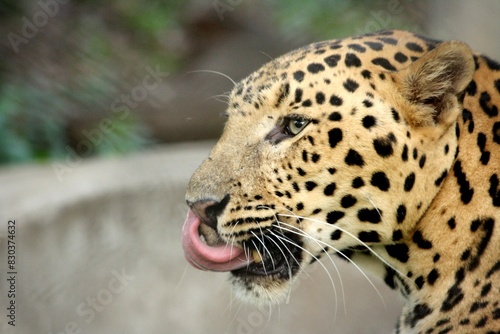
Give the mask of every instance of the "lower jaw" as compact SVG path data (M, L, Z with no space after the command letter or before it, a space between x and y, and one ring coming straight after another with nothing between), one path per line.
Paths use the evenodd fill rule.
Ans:
M280 303L286 301L290 293L291 280L287 279L282 279L272 276L263 276L249 275L245 276L241 275L236 276L233 273L232 282L235 294L238 298L244 302L259 305L267 305Z

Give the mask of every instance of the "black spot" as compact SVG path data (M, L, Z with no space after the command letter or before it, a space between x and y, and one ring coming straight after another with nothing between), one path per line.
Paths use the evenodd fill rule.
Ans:
M403 243L399 243L401 244L397 244L389 245L385 246L388 255L398 260L403 263L407 262L409 258L409 249L407 245Z
M493 236L494 220L491 218L487 218L489 219L480 220L480 225L482 225L482 229L484 233L474 255L469 262L467 270L471 271L475 270L479 265L480 260L482 255L487 247L491 239L492 234ZM475 224L475 220L471 224L471 232L473 229L473 225Z
M500 308L496 308L496 309L492 311L492 316L493 316L492 318L496 320L496 319L500 319ZM498 332L496 333L498 334ZM488 332L487 334L489 334Z
M433 261L435 264L438 260L439 262L440 256L440 254L438 253L436 253L433 258Z
M364 182L362 178L360 177L355 177L357 178L353 179L352 183L352 187L356 189L360 188L364 186Z
M439 178L435 180L435 184L436 186L440 186L442 182L443 182L446 177L448 173L448 171L446 170L444 170Z
M432 310L427 304L423 303L421 304L417 304L412 311L409 316L405 319L405 323L411 327L412 328L414 328L417 322L423 319L432 313Z
M401 224L404 220L406 216L407 210L405 206L405 205L402 204L398 206L396 213L396 217L398 224Z
M423 154L420 159L419 162L419 167L422 169L425 165L426 160L426 156L427 155Z
M491 277L494 273L500 271L500 261L497 261L487 273L485 277L487 278Z
M489 302L487 301L480 302L478 301L479 302L474 302L471 306L469 311L470 313L474 313L481 309L482 309L488 306Z
M372 60L372 64L380 66L387 70L392 71L396 71L397 69L385 58L380 58L380 57Z
M490 156L490 152L486 151L485 148L487 139L485 134L481 132L479 132L477 138L477 144L482 154L481 155L480 160L483 165L487 165L489 161Z
M476 328L482 328L487 324L488 318L489 317L485 316L481 318L475 325Z
M391 108L391 112L394 120L396 121L394 122L399 122L400 120L400 116L398 112L393 108Z
M355 205L357 201L357 199L351 195L345 195L341 200L341 205L343 208L347 208L351 207Z
M449 219L447 223L451 230L452 228L452 230L455 229L456 225L456 222L454 217L453 217Z
M316 153L313 153L311 156L311 160L313 163L317 163L319 161L320 157L320 155Z
M332 211L327 214L327 222L330 224L334 224L340 219L343 217L344 217L345 213L341 211Z
M304 101L303 100L302 105L304 107L310 107L312 104L311 100L308 99Z
M408 148L406 144L404 144L402 153L401 157L404 162L408 161Z
M408 59L408 57L404 54L400 52L398 52L394 55L394 59L398 62L401 63L405 63Z
M343 134L341 129L339 128L334 128L328 131L328 133L329 143L331 148L334 148L343 138Z
M442 312L447 312L451 310L462 301L464 297L464 294L460 286L456 283L448 290L446 299L445 300L442 304L441 309Z
M325 70L325 68L322 64L318 63L312 63L307 66L307 70L311 73L317 73Z
M308 160L308 154L306 150L303 150L302 154L302 158L304 162L307 162Z
M461 260L463 261L467 260L470 256L471 255L471 251L470 249L466 249L462 254L461 256Z
M393 269L386 266L386 273L384 277L384 281L390 288L394 289L398 288L397 287L395 280L394 281L395 276L395 272Z
M334 94L332 94L332 96L330 98L329 103L334 106L341 106L343 102L342 98L339 97Z
M336 185L335 183L331 183L324 188L324 193L326 196L330 196L334 194L334 192L336 189Z
M365 107L369 108L373 106L373 103L370 101L366 99L364 100L362 101L364 102L362 102Z
M304 209L304 206L302 202L300 202L296 205L296 209L299 210L299 211Z
M313 189L317 187L317 183L313 181L307 181L305 184L305 186L308 191L312 191Z
M472 114L468 109L464 108L463 107L462 114L462 118L464 122L464 126L468 121L469 123L467 128L469 133L472 133L474 130L474 126L475 126Z
M317 208L313 210L312 213L314 215L319 213L323 210L319 208Z
M347 91L353 93L359 86L360 85L351 79L347 79L343 84L343 86Z
M328 119L331 121L340 121L342 119L342 115L338 112L334 111L336 112L332 112L329 116Z
M407 192L411 191L414 185L416 176L415 177L415 173L411 172L405 179L404 186L404 190Z
M490 117L496 117L498 114L498 109L496 105L490 103L491 102L491 98L488 92L484 91L485 92L482 92L479 99L479 103L483 111Z
M304 78L305 73L303 71L299 70L297 72L296 70L293 74L294 79L299 82L302 82Z
M296 103L298 103L302 101L303 91L302 89L298 88L295 91L295 99L294 99Z
M495 122L497 123L494 123L492 130L493 137L493 141L498 144L500 144L500 122Z
M297 170L298 174L301 176L305 176L307 174L302 168L298 167Z
M480 219L477 219L473 220L470 224L470 228L471 232L476 232L481 224L482 223Z
M457 160L454 165L453 169L455 177L457 178L457 182L459 186L461 195L461 200L464 204L468 204L471 200L473 196L474 192L474 189L470 187L470 184L465 174L462 169L461 162L460 160Z
M388 37L381 37L377 39L387 44L392 45L397 45L398 41L396 39Z
M439 277L439 274L437 270L436 269L432 269L430 273L428 274L427 278L427 282L431 285L433 285Z
M403 238L403 234L401 230L398 229L398 230L393 231L392 237L392 241L396 242L402 239Z
M338 63L338 62L341 58L341 56L339 55L331 55L325 58L324 59L325 63L330 67L336 67Z
M384 172L375 172L372 176L371 180L371 184L376 187L383 191L387 191L390 187L390 182L387 176Z
M360 167L364 165L364 161L361 155L356 151L352 149L351 148L348 152L348 153L345 158L345 161L347 165L352 166L360 166Z
M349 48L353 50L358 52L363 53L366 51L366 48L358 44L349 44L348 47Z
M387 138L377 138L373 140L373 145L378 155L384 158L391 156L393 153L392 141Z
M373 50L376 51L378 51L382 50L384 45L382 43L366 41L366 42L363 43L368 46Z
M413 151L413 157L415 161L418 157L418 152L417 148L414 148Z
M361 75L362 75L364 79L371 79L371 72L367 70L363 70L361 73Z
M419 290L422 289L423 285L424 285L425 281L423 277L424 276L419 276L415 279L415 283L417 287Z
M432 247L432 243L424 238L422 234L419 230L418 230L414 232L412 240L419 248L424 249L431 249Z
M484 297L488 295L491 290L492 284L490 283L486 283L488 284L483 285L481 292L481 297Z
M360 67L361 65L361 61L355 54L351 53L347 53L346 56L345 61L345 65L348 67Z
M490 69L496 71L500 71L500 63L497 62L485 56L481 57L484 59L486 63L489 68Z
M381 219L381 213L376 209L372 209L364 208L359 210L357 216L359 220L363 222L367 222L375 224L380 223Z
M495 80L494 84L498 92L500 93L500 79L496 79L498 80Z
M294 183L293 181L292 186L295 191L295 192L299 192L300 190L300 189L297 183L295 181Z
M323 104L325 100L325 96L322 92L318 92L315 97L316 99L316 103L319 104Z
M339 240L341 238L342 232L341 230L336 230L332 232L330 238L332 240Z
M468 95L473 96L477 93L477 85L475 81L473 80L471 80L467 87L465 91Z
M358 234L358 238L363 242L378 242L380 241L380 237L377 231L363 231Z
M422 53L424 50L421 46L417 44L412 42L408 42L407 44L406 42L406 47L410 50L416 52Z
M368 115L369 116L365 116L362 120L362 123L364 127L368 129L376 125L376 118L374 116Z
M336 173L337 170L334 168L328 168L328 172L332 175L335 173Z
M492 174L489 180L490 184L489 190L489 194L492 199L492 204L497 207L499 207L500 205L500 197L499 182L500 184L497 174Z
M463 319L462 319L459 324L463 326L470 324L470 320L467 318Z

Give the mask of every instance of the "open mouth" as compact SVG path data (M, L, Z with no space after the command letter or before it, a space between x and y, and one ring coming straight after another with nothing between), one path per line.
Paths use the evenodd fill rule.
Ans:
M183 227L183 245L185 256L188 262L198 269L216 271L228 271L237 276L271 276L283 279L288 279L299 269L302 256L302 243L294 233L284 233L278 230L274 231L268 231L263 235L257 235L243 242L242 247L228 244L209 245L203 241L199 233L200 219L190 210Z
M288 279L296 273L300 266L302 256L301 243L294 235L289 235L275 232L261 236L255 237L244 242L244 248L251 254L252 262L245 267L231 271L234 276L273 276L282 279Z

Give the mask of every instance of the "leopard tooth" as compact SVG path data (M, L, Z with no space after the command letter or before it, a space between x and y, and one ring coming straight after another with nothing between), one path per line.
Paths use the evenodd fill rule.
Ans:
M255 264L256 263L261 263L262 261L262 257L259 251L255 250L253 250L252 253L252 258Z

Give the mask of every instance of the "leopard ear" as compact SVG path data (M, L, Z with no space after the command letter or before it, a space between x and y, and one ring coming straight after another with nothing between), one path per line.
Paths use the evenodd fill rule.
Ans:
M425 126L440 125L449 126L456 120L461 110L460 102L464 90L472 79L475 69L472 50L464 43L456 41L443 43L414 62L408 67L396 73L396 81L407 103L409 102L411 106L405 115L408 122L414 126Z

